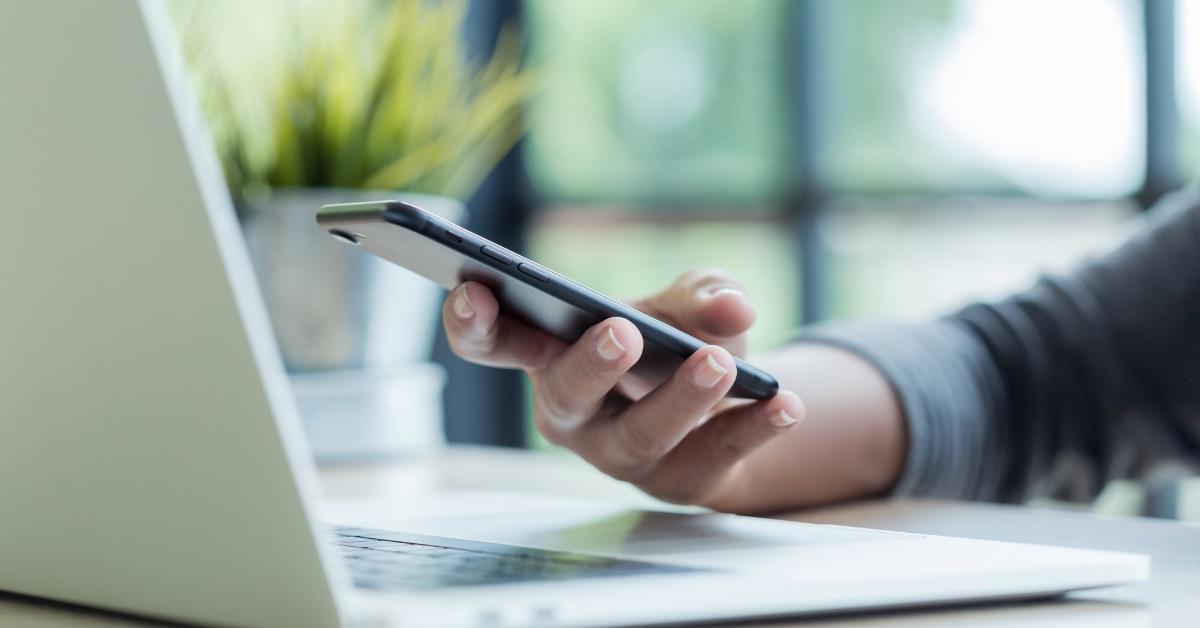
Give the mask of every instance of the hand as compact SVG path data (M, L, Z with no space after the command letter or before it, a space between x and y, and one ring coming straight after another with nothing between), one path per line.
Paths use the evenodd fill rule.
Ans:
M578 341L569 345L499 312L498 303L487 287L470 281L452 291L443 305L443 320L451 348L462 357L478 364L525 369L533 382L536 427L550 442L569 448L607 474L632 483L651 495L671 502L697 504L720 510L741 490L743 460L752 451L790 429L802 419L805 411L798 395L785 391L766 401L724 400L736 376L733 356L745 354L745 333L756 317L742 286L717 270L698 270L685 273L663 292L635 303L636 307L709 343L689 357L670 379L656 386L628 372L643 352L643 338L630 321L612 317L593 326Z

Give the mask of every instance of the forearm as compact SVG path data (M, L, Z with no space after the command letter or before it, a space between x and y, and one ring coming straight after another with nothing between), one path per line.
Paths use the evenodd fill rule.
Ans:
M1113 477L1140 477L1165 459L1200 462L1200 426L1196 393L1200 378L1200 315L1200 191L1165 202L1143 232L1119 249L1089 263L1067 277L1045 279L1029 289L997 303L980 303L926 324L840 322L806 330L803 340L835 348L799 344L767 357L762 365L803 398L810 420L750 457L737 511L773 510L882 493L1019 502L1038 494L1078 500L1089 499Z
M872 364L852 353L832 346L806 343L791 345L753 360L778 378L783 388L798 393L805 403L806 419L799 426L752 453L744 462L736 486L719 504L720 509L741 512L769 512L883 494L895 483L905 463L906 431L900 405L888 381Z

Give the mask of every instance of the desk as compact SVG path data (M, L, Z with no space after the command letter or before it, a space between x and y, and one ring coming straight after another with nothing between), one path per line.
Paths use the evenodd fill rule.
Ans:
M1200 527L1156 520L1098 517L1089 515L989 505L913 500L881 500L794 513L788 519L924 533L1138 552L1153 555L1153 575L1149 584L1077 593L1063 600L1019 605L989 605L943 610L872 614L794 622L806 626L1011 626L1200 626ZM444 452L408 462L338 467L321 471L327 513L341 515L371 511L387 519L389 509L398 513L420 507L420 501L455 490L516 490L544 495L619 501L637 507L652 507L657 503L628 486L605 477L572 457L480 448L452 448ZM149 622L0 594L0 626L43 628L130 626L157 625ZM772 626L790 625L776 621Z

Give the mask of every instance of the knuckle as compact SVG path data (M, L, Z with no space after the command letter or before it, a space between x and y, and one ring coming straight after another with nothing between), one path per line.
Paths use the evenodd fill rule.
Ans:
M560 359L556 360L555 367L558 374L564 381L575 382L588 382L613 370L613 365L605 363L597 353L596 345L602 337L597 333L593 332L585 335L569 350L563 353Z
M664 501L678 504L697 505L723 512L732 512L738 508L739 493L730 483L730 479L735 476L741 463L732 465L717 464L712 467L692 471L687 477L681 477L677 474L657 482L655 486L642 486L642 490Z
M684 275L682 283L694 288L715 283L731 283L732 279L724 270L714 267L707 266L696 268L689 271Z
M644 479L645 475L644 465L625 460L619 461L604 457L588 459L592 465L605 474L615 479L637 485Z
M728 513L740 512L742 509L736 495L732 493L723 493L715 495L703 495L699 496L692 502L714 511Z
M448 342L453 352L464 359L476 363L487 365L496 362L501 356L497 355L497 343L495 339L495 334L490 331L486 334L478 337L448 336Z
M725 271L715 268L706 268L697 271L688 287L690 295L705 289L731 288L748 296L749 291L746 285Z
M584 355L571 355L569 361L563 365L564 379L573 382L587 383L586 388L590 390L594 388L610 388L615 385L619 377L632 366L631 361L632 353L629 348L625 348L624 353L611 360L606 360L590 347L586 347L586 351L577 352Z
M564 391L564 387L545 383L545 379L540 379L541 383L535 385L535 403L537 407L537 416L541 417L543 422L549 425L557 423L576 423L582 418L577 411L568 400L569 394Z
M621 420L616 425L616 432L618 443L623 453L629 457L633 463L643 463L661 458L668 451L669 443L647 430L642 422L631 420Z
M675 492L670 498L673 503L689 505L700 503L707 494L710 487L708 482L692 484Z
M535 427L542 436L550 443L557 446L568 447L569 439L568 429L567 431L546 416L543 412L539 411L535 413L534 421Z
M718 439L715 441L710 441L709 450L709 459L717 461L728 462L736 461L741 459L747 454L748 450L745 443L738 439L731 438L729 439Z
M497 352L498 348L503 344L506 336L506 328L498 323L493 323L489 328L477 337L470 339L469 343L473 345L478 352L487 355L491 355Z
M699 504L705 496L705 491L708 483L675 483L667 484L661 483L654 485L647 484L639 487L644 492L656 498L669 503L684 505Z
M459 334L452 332L448 330L447 337L448 344L453 353L462 358L472 362L480 359L478 352Z
M495 320L485 329L475 329L452 322L447 321L445 325L448 343L453 351L461 356L486 357L496 350L502 339L503 328Z
M745 414L735 413L731 416L723 416L715 417L714 422L709 425L703 438L697 439L699 455L715 466L738 466L766 438L770 438L770 432L765 432L763 427L767 422L757 419L764 418L754 414Z

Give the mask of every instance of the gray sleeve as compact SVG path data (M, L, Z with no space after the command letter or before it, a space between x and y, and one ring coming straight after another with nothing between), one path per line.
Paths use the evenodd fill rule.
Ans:
M1200 190L1190 190L1166 199L1147 216L1144 228L1120 248L1085 264L1069 276L1044 278L1030 289L997 303L977 303L943 319L921 324L834 323L806 330L800 341L830 343L862 355L885 374L900 399L908 429L909 450L896 494L1019 502L1036 495L1076 500L1091 499L1111 478L1144 476L1158 463L1173 461L1196 466L1200 461Z

